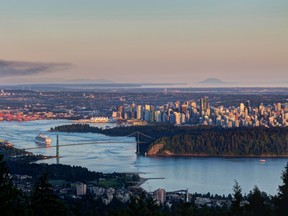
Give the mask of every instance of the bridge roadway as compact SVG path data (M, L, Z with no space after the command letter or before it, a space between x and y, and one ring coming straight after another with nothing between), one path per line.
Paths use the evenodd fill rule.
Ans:
M59 147L76 146L83 145L100 144L119 143L135 143L135 142L119 141L113 141L115 142L107 141L101 141L83 142L81 144L81 142L65 144L59 144L59 137L57 133L57 136L56 145L49 145L48 147L50 148L56 148L56 157L59 158L60 156L59 151ZM121 136L124 137L131 137L135 136L136 139L136 154L139 155L140 153L140 144L144 143L148 143L146 142L141 142L140 139L140 135L141 135L148 138L153 139L155 140L156 138L150 136L145 134L138 131L135 132L126 136ZM26 148L22 150L30 150L35 149L48 148L46 147L48 146L38 146L36 147Z

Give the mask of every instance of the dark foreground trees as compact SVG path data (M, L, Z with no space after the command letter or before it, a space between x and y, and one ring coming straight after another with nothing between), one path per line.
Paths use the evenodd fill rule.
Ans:
M235 185L233 187L233 197L231 209L231 214L234 215L240 215L238 216L242 215L242 211L243 211L240 204L242 200L243 196L242 195L242 191L241 187L235 179Z
M281 178L283 182L283 185L279 186L278 190L278 194L275 198L275 206L277 215L283 215L287 216L288 214L288 163L287 163L283 172Z
M275 197L269 197L256 186L250 192L247 197L242 195L241 187L236 180L233 189L233 197L231 206L228 205L220 207L209 207L205 206L197 207L193 202L187 203L181 202L174 202L171 208L163 205L159 205L150 197L145 195L132 197L130 203L122 203L116 200L107 206L103 204L101 200L95 200L93 196L87 195L79 199L69 197L61 200L53 191L52 187L47 180L47 174L42 175L34 186L34 188L30 196L23 196L13 185L4 160L2 155L0 155L0 215L6 216L15 215L27 215L31 216L38 215L67 215L71 216L78 215L149 215L178 215L223 215L232 216L243 215L251 216L288 215L288 162L282 174L283 184L279 186L278 193Z
M52 186L48 183L46 174L40 177L39 181L35 184L33 192L31 197L24 196L20 191L13 186L12 181L7 168L6 163L3 159L3 155L0 155L0 215L3 216L27 215L31 216L36 215L66 215L65 211L64 206L60 200L53 193Z
M3 155L0 155L0 215L25 215L25 200L23 200L19 191L13 186L11 177L10 176L7 168L6 163L3 158Z
M46 173L40 177L39 181L35 184L31 198L31 206L33 210L33 212L37 215L46 216L55 215L59 216L66 215L66 210L63 203L60 200L54 193L52 187L52 185L48 183L47 177L48 173Z
M260 191L258 187L256 185L251 192L250 190L249 196L248 194L248 199L247 212L249 212L251 216L267 216L271 214L271 207L270 209L271 203L269 197L264 193Z

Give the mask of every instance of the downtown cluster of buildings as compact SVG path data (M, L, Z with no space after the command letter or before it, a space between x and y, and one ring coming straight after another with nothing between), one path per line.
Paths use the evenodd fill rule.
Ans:
M288 126L288 103L277 103L265 106L261 104L257 107L251 107L249 99L244 103L240 103L239 107L227 107L221 106L217 107L213 107L209 105L208 97L202 97L198 103L195 101L187 101L184 103L177 101L174 103L170 102L161 106L153 106L148 104L144 105L127 104L116 107L112 114L112 118L120 120L126 120L131 123L137 124L137 122L158 123L168 123L178 125L183 125L187 124L194 125L210 125L226 127L232 127L251 126L255 127L260 126L272 127L277 126Z

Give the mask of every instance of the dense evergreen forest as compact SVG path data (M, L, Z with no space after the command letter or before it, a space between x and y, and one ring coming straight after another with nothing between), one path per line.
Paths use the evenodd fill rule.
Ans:
M204 130L200 132L191 131L191 133L186 133L177 135L170 137L163 137L157 140L155 143L163 143L164 147L160 150L159 154L168 151L177 154L204 154L220 156L222 155L259 156L288 156L288 128L273 128L255 127L253 128L218 129L218 128Z
M140 136L140 141L146 143L141 145L141 153L148 152L152 146L159 143L164 144L164 146L157 154L162 155L166 150L176 155L187 154L198 154L216 156L230 155L233 156L288 156L288 127L275 127L271 128L261 127L251 127L229 128L203 126L199 127L183 126L177 126L162 124L159 125L143 126L117 127L108 129L103 129L84 124L71 124L57 127L53 129L51 128L52 131L70 132L84 132L99 133L111 136L126 136L134 132L139 131L154 138L154 139L148 137Z

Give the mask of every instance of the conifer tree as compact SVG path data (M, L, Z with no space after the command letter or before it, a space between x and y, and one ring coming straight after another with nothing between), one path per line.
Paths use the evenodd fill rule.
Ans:
M4 159L3 155L0 155L0 215L16 215L18 210L19 210L19 196L20 194L18 190L13 186L11 177L9 176L8 169L4 160Z
M269 215L269 212L267 206L266 206L264 197L263 197L261 192L257 186L256 185L253 189L253 191L249 193L248 200L249 204L248 206L248 210L252 216L253 215L258 216L258 215L261 216Z
M242 215L242 212L240 204L241 201L243 196L242 195L242 191L241 187L235 179L235 183L233 187L233 197L231 209L231 214L234 215Z
M33 193L32 192L31 202L32 208L35 214L38 215L44 216L57 215L66 215L65 212L64 204L60 201L56 195L54 194L52 186L48 181L47 177L49 173L45 173L47 174L42 175L39 180L34 186Z
M281 178L283 182L283 185L279 186L278 191L278 193L276 197L275 202L276 211L277 215L283 215L287 216L288 214L288 163L287 163L283 172Z

